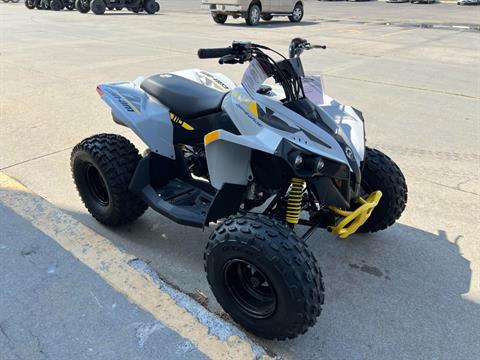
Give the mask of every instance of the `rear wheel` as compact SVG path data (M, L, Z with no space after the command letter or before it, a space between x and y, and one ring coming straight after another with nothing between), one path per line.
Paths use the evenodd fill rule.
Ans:
M302 19L304 15L304 11L303 6L301 3L297 3L294 7L293 12L292 10L292 15L288 16L289 20L292 22L300 22Z
M157 2L156 4L155 0L145 0L143 4L143 6L145 10L148 14L155 14L157 10Z
M141 157L134 145L121 136L108 134L101 134L85 139L74 148L71 155L71 166L73 178L81 198L90 214L101 223L112 226L125 224L134 220L143 214L148 207L146 203L136 195L129 191L128 187L135 170Z
M367 194L377 190L381 191L383 195L379 203L366 223L359 228L358 232L364 233L369 232L376 232L385 229L394 224L397 219L399 219L406 206L408 195L406 180L400 169L393 160L379 150L370 148L366 148L365 154L364 167L362 171L362 187Z
M50 3L50 8L54 11L58 11L64 8L64 4L63 4L62 0L51 0Z
M88 13L90 10L90 0L76 0L75 5L76 9L81 13Z
M245 20L248 26L254 26L258 24L260 20L261 12L260 6L256 4L252 4L254 5L251 5L248 11Z
M26 0L25 2L25 6L29 9L34 9L35 7L35 0Z
M235 321L254 334L269 339L280 339L293 338L305 332L309 327L314 325L320 313L324 298L324 288L320 271L313 255L308 249L306 243L299 239L290 228L263 215L250 213L245 215L238 215L229 218L214 231L207 245L204 257L208 281L216 298L223 308Z
M229 16L225 14L213 13L212 12L212 17L215 23L222 24L224 24L226 21L228 17Z
M106 5L104 1L105 0L92 0L91 4L90 5L92 12L97 15L102 15L105 13L106 9Z

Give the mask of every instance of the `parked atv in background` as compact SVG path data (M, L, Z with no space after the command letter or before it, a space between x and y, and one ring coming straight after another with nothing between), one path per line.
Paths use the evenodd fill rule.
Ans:
M160 4L154 0L117 0L113 1L107 0L76 0L75 5L78 11L82 13L88 13L91 9L93 13L97 15L101 15L105 13L106 10L121 10L125 8L136 13L139 13L143 11L147 12L149 14L154 14L160 10Z
M5 3L9 3L8 2L14 3L18 3L20 1L18 0L1 0Z
M34 0L33 7L39 10L50 10L50 0ZM32 9L29 1L26 1L25 3L27 7L28 8Z
M25 6L29 9L50 10L58 11L63 9L74 10L75 8L75 0L25 0Z
M50 0L50 8L51 10L58 11L64 9L70 10L70 11L75 9L75 0Z
M239 86L224 75L195 69L142 77L134 81L99 85L96 91L111 109L113 121L132 130L149 147L142 157L131 142L120 135L104 134L91 136L74 147L71 156L71 167L75 184L88 211L100 222L108 226L127 224L141 216L149 207L179 224L201 228L217 224L206 247L204 256L207 279L217 300L233 319L255 335L270 339L294 338L315 324L324 300L322 274L306 241L317 228L324 228L344 238L356 232L377 232L394 224L406 207L407 187L403 173L390 158L379 150L366 147L363 115L358 109L343 105L324 94L318 77L305 76L300 56L304 50L326 47L312 45L303 39L296 38L291 41L288 58L265 46L248 42L234 42L231 47L198 50L199 58L218 58L221 65L250 63ZM263 82L272 77L279 86L268 86ZM299 225L309 226L301 236ZM281 58L274 60L267 51Z

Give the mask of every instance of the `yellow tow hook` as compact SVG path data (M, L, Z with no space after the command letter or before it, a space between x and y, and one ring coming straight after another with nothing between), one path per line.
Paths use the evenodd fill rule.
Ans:
M366 199L360 198L357 201L363 204L353 211L342 210L333 206L329 207L331 211L340 216L344 217L337 225L328 227L328 230L336 234L343 239L356 232L360 226L364 224L372 214L373 210L378 204L382 196L382 191L373 191Z

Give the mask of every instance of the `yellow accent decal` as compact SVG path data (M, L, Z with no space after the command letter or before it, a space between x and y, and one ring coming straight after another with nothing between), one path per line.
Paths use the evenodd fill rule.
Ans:
M122 98L136 113L140 113L140 109L139 111L129 100L122 96Z
M171 121L178 124L188 131L191 131L195 129L178 116L172 113L170 113L170 117Z
M366 199L360 198L358 200L362 205L353 211L342 210L333 206L329 207L331 211L340 216L345 217L337 225L328 227L330 231L336 234L343 239L356 232L360 226L364 224L372 214L373 210L378 204L382 196L382 191L374 191Z
M248 110L254 115L258 118L258 109L256 101L252 101L247 107Z
M218 139L219 137L219 132L220 131L216 130L212 132L211 132L206 135L205 134L204 141L205 145L209 144L209 143Z
M184 129L191 131L195 129L187 123L183 121L181 125Z
M215 86L216 84L217 89L218 89L223 92L227 92L228 90L228 88L224 87L226 86L217 81L214 77L203 74L206 78L210 80Z

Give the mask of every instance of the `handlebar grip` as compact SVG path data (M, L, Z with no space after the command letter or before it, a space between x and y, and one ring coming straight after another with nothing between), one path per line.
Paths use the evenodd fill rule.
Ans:
M232 54L232 49L233 48L230 47L226 48L215 48L203 49L199 49L197 54L200 59L215 58L219 58L226 55Z

